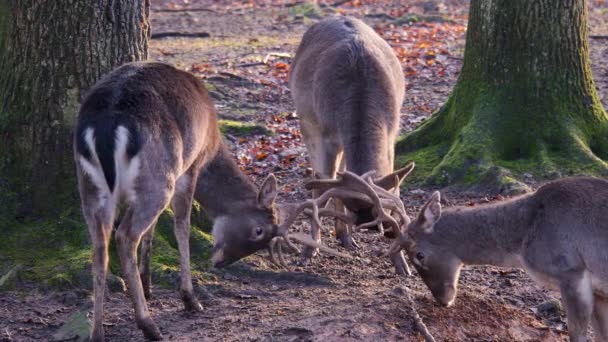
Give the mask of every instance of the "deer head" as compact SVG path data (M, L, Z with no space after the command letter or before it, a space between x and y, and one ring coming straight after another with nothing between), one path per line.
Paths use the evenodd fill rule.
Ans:
M441 217L440 193L436 190L432 195L431 199L423 206L419 214L409 225L407 230L407 234L404 234L405 239L401 241L401 245L405 250L409 258L426 285L428 286L436 300L444 306L448 306L452 305L456 296L458 280L462 263L460 259L439 243L440 239L434 232L434 227Z
M257 193L254 205L246 205L236 211L236 215L224 215L217 218L214 222L212 233L214 241L212 260L214 267L222 267L230 264L261 249L266 248L270 242L277 234L278 229L275 202L277 191L277 180L272 174L265 179Z

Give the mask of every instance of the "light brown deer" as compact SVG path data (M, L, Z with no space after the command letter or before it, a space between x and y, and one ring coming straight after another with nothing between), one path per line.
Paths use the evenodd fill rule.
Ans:
M216 266L225 265L267 246L276 246L278 241L284 241L293 247L289 239L300 240L316 248L323 247L309 239L289 235L288 226L278 226L274 201L276 194L276 179L270 174L259 191L240 171L223 145L219 131L215 112L206 90L194 76L164 63L128 63L101 79L88 94L80 109L74 140L75 158L82 209L93 244L94 308L91 340L103 341L103 300L108 261L108 246L118 208L122 205L125 209L115 233L122 270L135 307L136 323L148 339L157 340L163 338L160 331L150 315L145 298L150 295L150 276L149 269L152 235L157 218L170 204L175 214L175 233L180 254L181 297L187 310L202 310L193 292L189 260L190 215L194 191L206 207L216 215L213 231L215 242L212 260ZM141 275L138 268L136 250L142 238Z
M420 275L438 302L449 307L455 300L460 269L464 265L490 265L523 268L534 279L540 283L559 290L566 310L569 334L572 341L585 341L588 325L591 320L598 341L608 341L608 181L592 178L573 177L559 180L546 184L533 193L499 203L469 208L449 208L442 212L439 192L435 192L402 237L401 244Z
M359 175L375 170L379 177L376 183L386 188L394 186L394 175L402 181L412 168L414 164L393 173L394 147L399 128L399 117L405 90L404 77L400 64L389 45L369 26L357 19L346 17L336 17L323 20L311 26L304 35L291 65L289 82L304 139L314 172L318 178L335 178L337 172L347 170ZM373 216L368 204L351 201L344 204L357 214L358 223L369 221ZM344 247L351 248L356 246L347 227L336 221L336 234ZM409 272L402 254L398 252L392 259L399 273ZM300 262L306 264L316 251L307 247ZM313 239L320 240L320 230L314 223L311 230ZM337 210L342 210L342 205L337 201ZM313 191L313 197L319 196L319 192Z

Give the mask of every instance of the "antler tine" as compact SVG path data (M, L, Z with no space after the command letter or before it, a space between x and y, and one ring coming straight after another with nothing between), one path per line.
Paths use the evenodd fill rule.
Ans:
M395 232L400 240L403 236L403 232L401 230L401 226L409 225L410 219L401 200L399 196L375 184L372 178L368 177L366 180L370 186L381 198L382 205L393 212L397 214L399 219L401 223L398 228ZM398 179L396 179L396 183L398 184Z
M312 217L314 223L322 229L327 230L321 223L320 217L325 216L330 216L343 221L348 225L354 224L354 220L346 214L337 212L325 207L332 198L340 198L343 196L347 196L369 201L366 196L358 193L337 188L331 188L316 199L307 200L295 206L295 209L289 209L290 213L284 219L278 228L277 235L269 245L269 256L272 262L279 267L283 267L288 270L290 269L284 259L282 243L284 243L293 250L300 251L290 239L290 237L300 242L321 250L327 253L343 257L349 257L320 244L312 239L306 239L299 235L289 235L289 228L294 222L298 216L302 213ZM278 255L278 262L276 258Z
M375 173L369 172L363 175L371 180L370 182L366 181L363 176L359 176L351 172L347 171L341 174L341 175L345 182L349 182L350 187L357 191L361 192L372 201L373 206L376 208L377 216L373 221L363 224L357 227L358 228L370 227L376 225L382 228L384 222L388 223L395 231L400 230L399 223L391 216L385 213L384 208L387 204L387 200L383 201L380 197L379 194L385 195L386 190L382 189L384 191L378 191L372 186L373 182L370 177ZM396 201L394 205L398 206Z

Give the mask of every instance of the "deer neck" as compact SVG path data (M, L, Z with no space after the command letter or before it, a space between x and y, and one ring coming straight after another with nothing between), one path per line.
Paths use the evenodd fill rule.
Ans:
M435 226L434 238L443 241L438 241L441 245L446 246L465 264L480 265L492 265L506 267L521 267L521 255L522 245L530 226L532 218L532 213L527 200L528 195L513 200L493 205L488 205L475 208L456 208L446 210Z
M222 142L215 157L204 167L199 176L194 197L205 209L206 213L213 218L238 212L248 207L256 206L257 188L239 168L227 147Z

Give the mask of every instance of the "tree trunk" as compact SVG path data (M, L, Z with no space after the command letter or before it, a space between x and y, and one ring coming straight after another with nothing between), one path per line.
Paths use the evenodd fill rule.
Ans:
M80 102L88 89L104 74L124 62L147 59L148 22L149 0L126 1L112 0L64 0L60 1L44 0L0 0L0 197L0 214L8 214L17 212L18 216L55 214L77 198L72 151L71 132Z
M465 184L483 184L508 193L518 182L513 178L526 173L549 178L572 174L606 174L608 155L608 118L598 98L592 77L589 57L586 0L471 0L463 68L459 80L446 104L421 126L398 143L399 162L412 158L421 167L418 173L428 175L427 183L438 185Z

